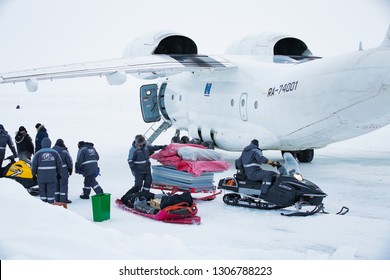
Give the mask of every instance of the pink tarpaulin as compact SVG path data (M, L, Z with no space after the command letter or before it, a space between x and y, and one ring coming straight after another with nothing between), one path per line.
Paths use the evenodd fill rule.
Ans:
M190 161L181 160L177 167L177 170L182 171L186 171L192 174L196 177L200 175L204 172L215 172L224 171L230 168L230 164L228 162L222 161L194 161L190 162Z
M151 157L159 162L163 165L175 167L178 171L185 171L194 175L194 176L198 176L205 172L215 172L224 171L230 168L231 165L228 162L224 161L208 160L210 161L191 161L183 160L178 154L178 150L182 147L193 147L197 149L206 149L205 147L200 145L194 144L184 144L172 143L163 150L159 152L152 155Z

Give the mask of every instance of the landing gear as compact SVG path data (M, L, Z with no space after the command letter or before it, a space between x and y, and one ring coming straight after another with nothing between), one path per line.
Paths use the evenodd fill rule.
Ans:
M286 152L290 152L294 157L295 158L300 162L304 163L308 163L312 161L314 157L314 150L312 149L305 149L307 150L295 151L282 151L282 155Z
M298 151L296 154L296 156L299 161L299 162L308 163L312 161L314 157L314 150L312 149L308 149L306 150Z

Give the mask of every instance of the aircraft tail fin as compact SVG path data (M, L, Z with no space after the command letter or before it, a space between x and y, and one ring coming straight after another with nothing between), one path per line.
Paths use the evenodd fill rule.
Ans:
M389 27L388 27L386 35L383 42L382 42L381 46L388 47L390 47L390 24Z

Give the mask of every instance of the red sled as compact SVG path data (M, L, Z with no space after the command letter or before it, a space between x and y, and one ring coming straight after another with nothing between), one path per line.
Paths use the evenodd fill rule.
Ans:
M200 194L200 196L199 197L193 196L194 201L210 201L215 199L217 195L221 194L223 190L216 190L215 186L207 188L203 188L203 189L193 187L191 188L185 188L178 186L164 184L154 183L151 186L152 189L160 190L164 192L164 191L168 191L167 195L173 195L179 192L189 191L192 194Z
M191 207L193 210L191 214L189 215L183 215L170 213L168 208L168 211L164 209L160 210L157 214L150 214L141 212L133 208L131 208L125 205L120 199L116 199L115 201L119 208L129 212L149 218L159 221L167 223L188 224L200 224L201 220L200 216L196 216L198 210L195 203Z

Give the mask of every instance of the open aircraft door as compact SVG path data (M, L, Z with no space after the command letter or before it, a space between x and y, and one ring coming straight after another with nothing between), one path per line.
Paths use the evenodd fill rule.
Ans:
M140 102L142 114L144 122L148 123L160 121L161 117L158 106L158 95L157 97L158 90L158 86L155 84L148 84L150 85L145 85L141 86L140 91Z

